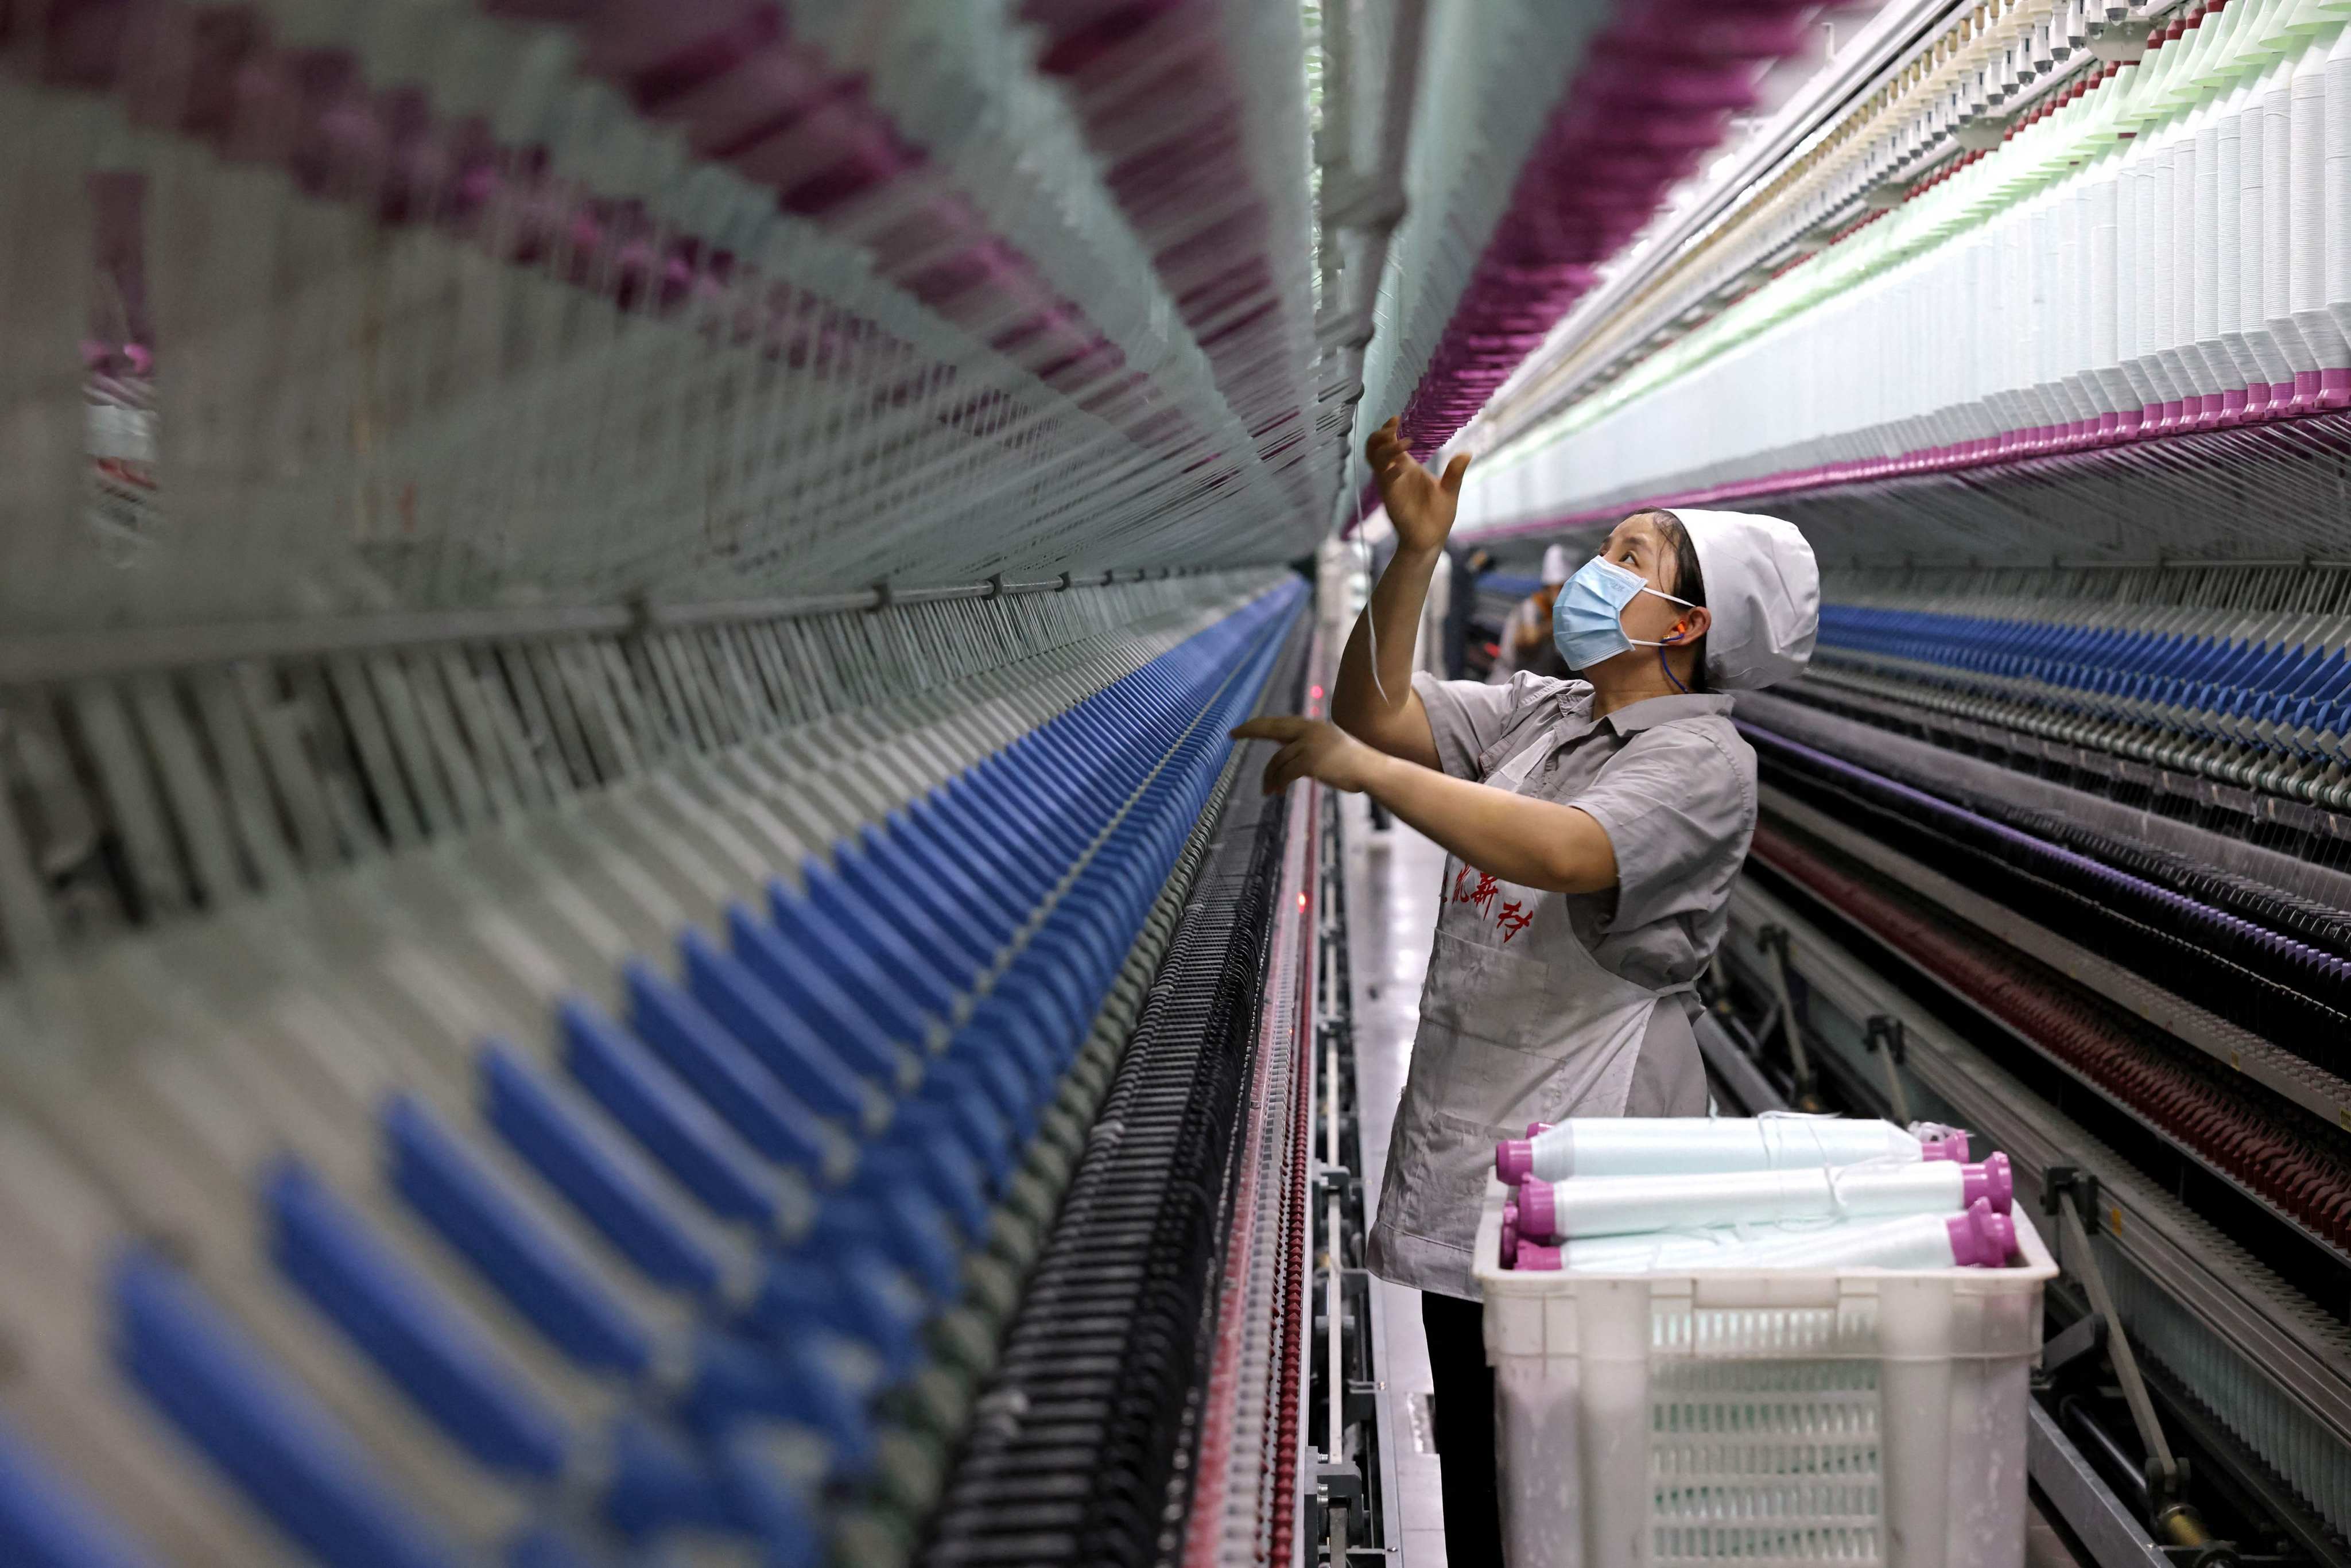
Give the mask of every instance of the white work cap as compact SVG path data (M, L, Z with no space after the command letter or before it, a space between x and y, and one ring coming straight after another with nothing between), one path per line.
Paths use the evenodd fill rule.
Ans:
M1706 638L1706 682L1712 690L1748 690L1769 686L1802 674L1813 651L1819 622L1819 574L1813 552L1797 528L1782 519L1743 512L1671 508L1690 537L1698 559L1712 625Z
M1554 544L1546 549L1541 569L1541 581L1547 586L1560 586L1567 582L1573 572L1568 551L1563 545Z

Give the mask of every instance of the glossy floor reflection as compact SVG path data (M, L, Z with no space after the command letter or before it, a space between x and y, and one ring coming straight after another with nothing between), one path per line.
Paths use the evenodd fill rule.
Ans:
M1362 1144L1367 1172L1367 1208L1374 1213L1394 1113L1403 1087L1431 946L1445 855L1440 848L1401 822L1374 832L1364 797L1342 800L1348 873L1348 904ZM1428 1444L1430 1375L1417 1291L1382 1282L1385 1342L1379 1347L1388 1430L1396 1451L1397 1492L1393 1523L1403 1568L1446 1568L1437 1458Z

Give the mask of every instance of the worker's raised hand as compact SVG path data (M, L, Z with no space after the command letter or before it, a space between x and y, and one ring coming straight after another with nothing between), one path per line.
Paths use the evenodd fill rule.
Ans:
M1414 458L1399 434L1400 420L1391 417L1367 442L1365 455L1383 503L1402 547L1429 552L1443 548L1455 518L1458 498L1470 458L1468 453L1456 454L1440 476Z
M1259 717L1231 730L1232 738L1270 740L1283 743L1265 768L1262 780L1264 794L1278 794L1299 779L1311 777L1343 792L1354 793L1366 788L1372 774L1386 761L1381 754L1327 722L1292 716Z

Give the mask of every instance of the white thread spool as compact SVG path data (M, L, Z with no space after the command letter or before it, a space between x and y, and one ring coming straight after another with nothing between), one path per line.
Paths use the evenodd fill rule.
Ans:
M1997 283L1991 319L1999 324L1995 348L2001 370L1990 395L1996 400L2002 431L2020 432L2037 423L2028 402L2029 392L2020 382L2029 380L2029 336L2024 319L2029 290L2029 241L2022 233L2012 212L1988 228L1988 237L1994 247Z
M2095 423L2098 411L2086 378L2087 309L2083 191L2077 181L2060 187L2053 196L2056 241L2053 308L2057 313L2058 335L2056 368L2066 405L2077 431L2087 422Z
M2005 1158L1997 1155L1980 1166L1947 1162L1886 1162L1801 1170L1785 1169L1670 1176L1587 1176L1556 1184L1550 1188L1552 1236L1569 1238L1630 1233L1694 1226L1960 1211L1980 1196L2003 1212L2008 1204L2010 1175ZM1545 1229L1531 1203L1531 1190L1520 1198L1522 1233L1539 1239Z
M2177 156L2172 222L2175 259L2173 326L2189 402L2187 412L2191 417L2204 411L2203 398L2212 398L2214 413L2224 382L2214 358L2205 352L2205 340L2210 335L2210 269L2218 258L2204 230L2202 215L2210 210L2216 138L2207 134L2210 105L2192 107L2176 128Z
M2270 324L2268 304L2270 236L2272 230L2268 188L2269 120L2266 110L2271 78L2269 74L2241 89L2239 241L2241 249L2241 319L2244 339L2256 365L2264 402L2270 387L2292 381L2292 367Z
M2294 319L2291 297L2293 269L2295 192L2293 172L2293 67L2283 67L2269 77L2261 99L2262 180L2264 196L2262 229L2263 260L2262 309L2271 335L2286 361L2289 373L2278 384L2290 385L2295 373L2317 369L2314 353Z
M1497 1146L1497 1169L1506 1182L1531 1177L1555 1182L1575 1177L1686 1175L1693 1173L1809 1169L1880 1160L1913 1162L1966 1155L1964 1134L1930 1155L1928 1145L1912 1133L1887 1122L1802 1116L1759 1118L1595 1118L1567 1121L1526 1140L1509 1140Z
M2339 335L2351 337L2351 27L2336 35L2325 62L2325 183L2328 204L2325 226L2325 305Z
M2310 347L2315 369L2351 368L2351 344L2327 308L2327 233L2335 210L2343 205L2343 196L2328 188L2327 80L2329 50L2314 46L2297 60L2290 79L2290 235L2289 300L2294 322Z
M2192 258L2180 221L2183 195L2193 176L2185 166L2192 158L2192 147L2175 127L2167 128L2149 157L2150 234L2141 243L2151 244L2154 256L2153 280L2144 319L2160 374L2157 378L2168 403L2185 402L2195 395L2191 371L2182 352L2187 330L2181 310L2183 279L2192 287Z
M2017 224L2014 213L1991 227L1991 242L1999 247L1999 292L1993 299L1993 322L2000 322L1996 349L2001 356L2001 378L1993 393L2001 408L2001 425L2009 430L2028 430L2040 422L2029 399L2029 388L2016 384L2032 378L2032 234L2024 224Z
M2058 303L2063 290L2058 204L2046 193L2034 201L2029 226L2032 244L2032 286L2028 301L2033 327L2031 347L2033 389L2042 406L2041 423L2055 436L2075 418L2070 400L2065 397L2060 364L2064 318Z
M2116 163L2117 259L2116 280L2117 343L2120 368L2129 386L2128 408L2139 410L2156 409L2164 401L2151 374L2143 326L2152 289L2155 247L2142 199L2147 148L2136 140Z
M2077 180L2064 186L2067 239L2064 266L2067 285L2065 306L2068 315L2068 368L2075 401L2091 431L2108 409L2105 390L2096 374L2097 363L2093 346L2095 316L2102 304L2093 255L2093 210L2088 183Z
M2216 329L2232 371L2227 389L2241 393L2256 375L2252 353L2246 341L2243 321L2241 141L2243 107L2247 89L2241 82L2214 109L2216 166L2211 223L2215 236L2215 284Z
M1750 1228L1743 1232L1727 1228L1643 1237L1608 1237L1569 1242L1558 1248L1560 1265L1571 1270L1637 1273L1687 1270L1792 1268L1829 1270L1844 1268L1933 1269L1991 1263L1991 1249L2002 1245L1997 1235L1985 1237L1983 1220L2001 1218L1970 1213L1963 1216L1907 1215L1887 1219ZM2001 1218L2012 1246L2013 1227Z
M1991 440L2006 425L1995 402L2001 381L2001 354L2006 345L1996 331L1976 331L1968 369L1968 422L1972 429L1972 440ZM1999 259L1992 256L1997 244L1988 235L1977 235L1966 282L1966 296L1978 314L1988 308L1999 286ZM2000 319L1994 315L1981 315L1976 319Z
M2105 177L2093 180L2085 193L2089 235L2088 277L2091 374L2098 390L2102 412L2119 413L2134 411L2140 405L2122 365L2121 324L2126 291L2119 286L2123 264L2119 252L2118 188L2113 162L2105 166Z
M2219 103L2207 101L2191 115L2193 176L2186 216L2193 257L2189 293L2190 317L2182 325L2202 366L2198 390L2209 398L2217 398L2238 386L2233 362L2220 338L2218 318L2219 237Z

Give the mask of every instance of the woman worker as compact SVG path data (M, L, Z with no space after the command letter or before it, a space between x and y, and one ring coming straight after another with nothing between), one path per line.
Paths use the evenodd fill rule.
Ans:
M1757 821L1755 757L1731 723L1729 690L1760 687L1800 674L1814 643L1818 615L1817 565L1797 529L1775 518L1716 511L1642 511L1615 525L1600 554L1569 577L1554 606L1554 636L1573 679L1520 674L1503 686L1411 676L1423 590L1451 528L1467 456L1457 456L1439 479L1410 456L1390 422L1366 451L1399 544L1347 643L1331 704L1335 725L1294 717L1259 718L1235 735L1284 742L1264 773L1269 793L1303 776L1372 797L1449 852L1418 1027L1368 1250L1374 1272L1424 1292L1449 1561L1467 1568L1499 1563L1491 1373L1486 1363L1470 1251L1496 1141L1568 1116L1702 1115L1709 1104L1690 1023L1698 1010L1693 985L1725 934L1728 898Z

